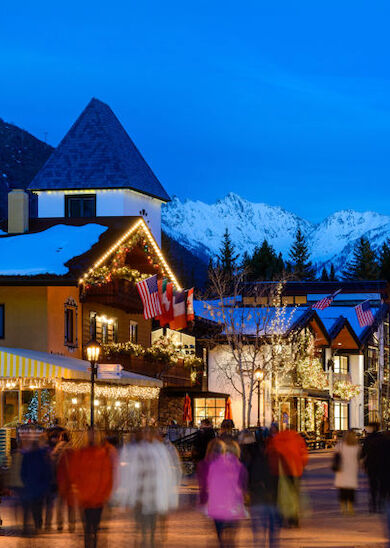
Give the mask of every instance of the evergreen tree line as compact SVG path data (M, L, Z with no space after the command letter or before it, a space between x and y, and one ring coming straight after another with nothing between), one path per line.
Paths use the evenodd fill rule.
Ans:
M215 260L210 259L209 269L218 266L225 275L231 276L239 269L246 269L248 281L258 281L284 279L289 279L299 281L310 281L318 279L322 281L336 281L335 269L332 262L328 270L324 265L320 277L316 277L315 270L310 259L310 255L305 237L299 227L288 255L288 260L284 260L281 253L277 254L274 248L265 239L260 246L256 246L252 255L245 252L241 260L231 239L228 229L225 231L220 248L220 252ZM367 238L361 236L355 247L352 259L342 274L340 280L374 280L381 279L390 280L390 238L375 252Z

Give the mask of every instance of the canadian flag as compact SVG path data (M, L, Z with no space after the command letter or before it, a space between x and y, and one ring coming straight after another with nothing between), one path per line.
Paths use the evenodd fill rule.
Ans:
M155 319L158 319L162 327L168 324L172 321L174 317L173 308L173 284L165 279L158 281L158 287L159 295L161 306L162 314Z

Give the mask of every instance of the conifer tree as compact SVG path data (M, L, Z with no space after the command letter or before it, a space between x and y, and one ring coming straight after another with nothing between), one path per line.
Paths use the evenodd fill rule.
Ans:
M220 267L223 273L228 276L232 276L237 266L237 260L240 255L236 254L234 244L232 243L230 235L228 229L226 228L223 238L218 258Z
M334 264L332 262L331 265L329 275L329 281L337 281L336 275L335 272Z
M310 256L305 238L300 228L298 228L294 242L289 253L293 277L297 280L305 281L309 281L315 278L311 261L309 259Z
M329 278L327 270L325 266L324 266L322 270L321 276L320 280L323 281L329 281Z
M352 259L343 273L343 279L348 280L373 280L378 279L379 269L375 254L368 239L362 236L356 243Z
M380 278L386 280L390 281L390 238L388 238L382 245L379 251L379 267L380 273L379 271Z
M251 258L245 260L248 271L248 278L252 280L272 280L276 277L280 277L284 269L284 262L280 253L278 257L273 247L272 247L265 239L260 247L256 247Z

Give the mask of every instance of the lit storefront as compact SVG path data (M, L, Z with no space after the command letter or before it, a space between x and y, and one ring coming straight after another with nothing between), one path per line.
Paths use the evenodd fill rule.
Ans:
M61 423L70 428L84 428L89 422L90 394L89 371L89 362L57 355L21 349L3 349L0 353L0 425L13 427L20 423L37 422L50 426L56 417ZM162 382L156 379L124 371L121 379L109 381L97 381L95 389L96 426L108 429L116 427L119 421L123 427L140 424L145 420L153 420L157 418L157 403Z

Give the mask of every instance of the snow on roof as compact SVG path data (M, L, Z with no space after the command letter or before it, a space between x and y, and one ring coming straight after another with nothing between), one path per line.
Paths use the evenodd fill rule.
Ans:
M356 312L353 306L340 306L335 307L329 307L323 310L316 310L317 313L325 326L328 332L338 319L342 316L346 318L349 322L356 335L360 338L363 333L366 329L366 327L360 327L357 318ZM375 317L379 309L378 307L371 307L372 312Z
M0 236L0 275L33 275L46 274L63 275L68 273L68 269L65 265L69 260L86 252L98 241L101 234L107 230L106 226L91 223L82 226L56 225L40 232L9 236Z
M196 316L222 324L223 323L223 312L227 317L227 325L232 326L234 322L236 329L248 335L256 335L276 333L284 333L308 311L307 307L287 307L283 308L265 307L241 307L231 308L218 306L218 301L194 301L194 311ZM277 316L277 311L281 312L279 318Z
M355 301L360 302L369 299L375 301L380 301L381 297L380 293L350 293L352 294L345 293L341 293L336 295L333 302L342 301ZM327 297L330 293L325 294L307 294L307 300L311 302L315 302Z

